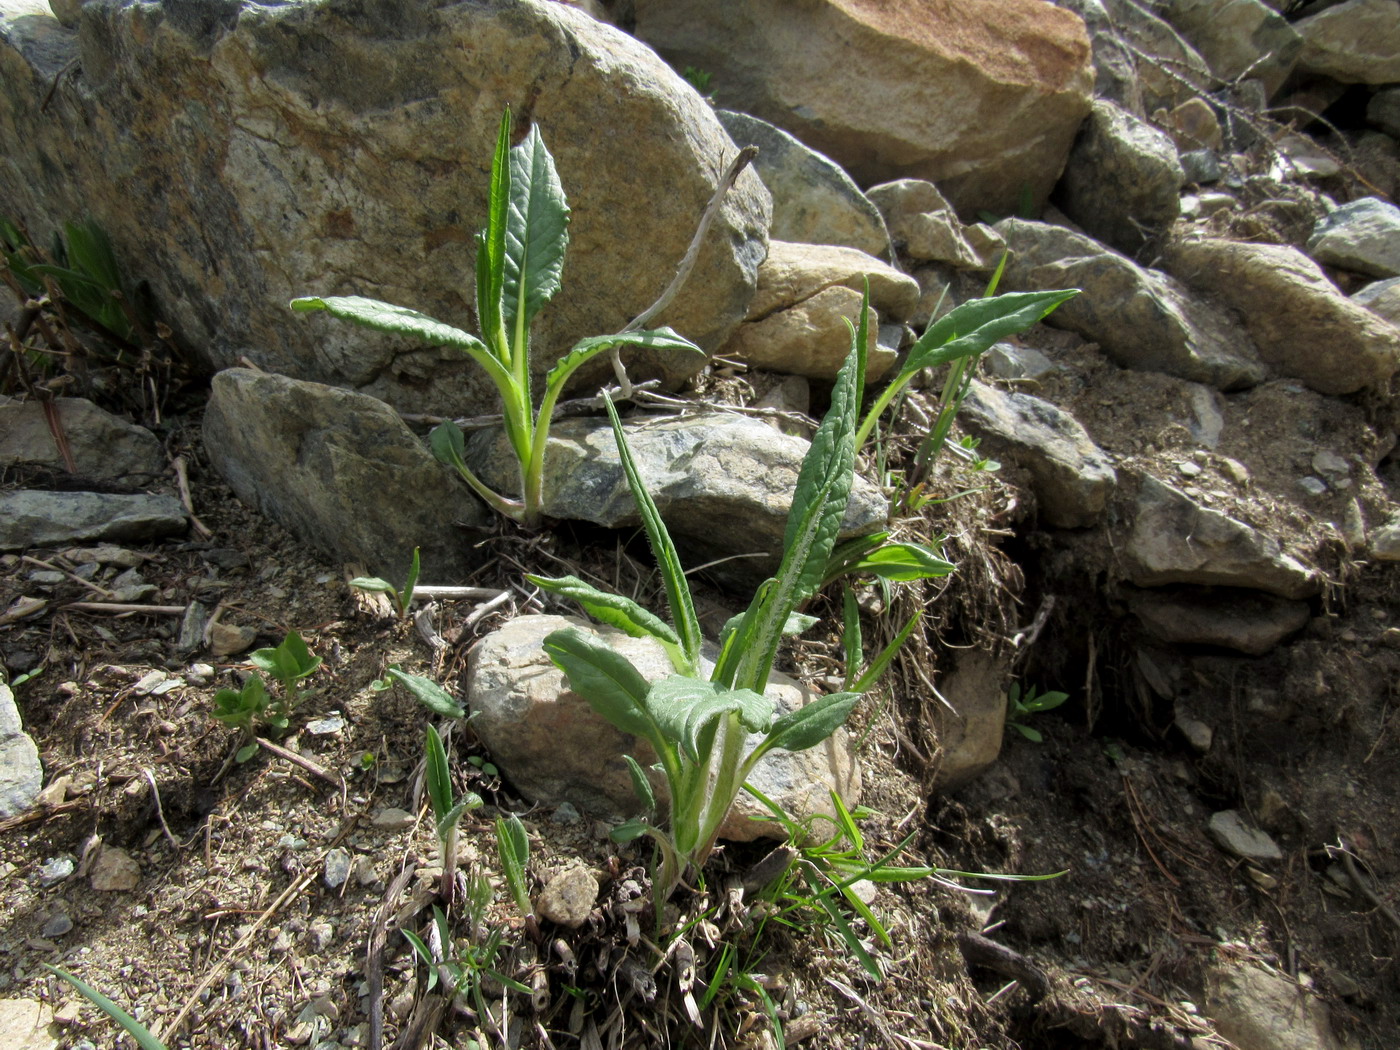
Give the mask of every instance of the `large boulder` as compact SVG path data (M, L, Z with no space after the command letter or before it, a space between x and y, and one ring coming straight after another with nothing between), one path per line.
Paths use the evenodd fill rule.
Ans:
M1383 389L1400 366L1400 331L1370 311L1348 299L1305 254L1290 246L1247 243L1207 237L1180 238L1167 247L1166 260L1171 273L1203 295L1208 295L1239 312L1261 356L1281 374L1299 379L1322 394L1349 394L1366 388Z
M1004 214L1043 202L1059 173L1078 125L1088 110L1093 77L1088 39L1081 19L1040 0L1003 0L995 4L961 4L943 0L816 0L796 6L759 0L637 0L635 32L679 67L689 65L712 72L714 93L720 104L769 120L840 163L862 186L907 176L934 181L964 215L983 208Z
M215 375L202 433L209 458L242 500L272 518L305 541L337 558L364 566L370 573L398 582L405 577L414 547L421 548L421 563L436 583L459 577L471 568L476 546L468 542L457 526L484 526L491 515L451 471L441 465L389 406L366 394L246 369L230 369Z
M364 294L412 307L460 326L471 326L476 231L484 226L492 148L503 109L512 106L518 126L539 125L573 209L563 291L540 315L533 343L540 373L579 338L617 330L654 300L671 277L735 148L704 101L650 50L622 32L564 4L527 0L448 4L226 0L173 3L104 0L84 6L77 31L60 27L43 0L8 0L0 10L0 137L25 148L6 150L0 161L0 200L27 221L40 244L62 220L91 214L107 231L131 282L146 282L165 322L211 368L231 366L243 355L270 372L360 388L400 407L443 413L492 411L495 399L483 374L461 357L321 318L299 320L286 309L289 298L307 294ZM708 348L718 346L743 316L764 251L771 202L757 175L745 171L723 206L687 287L659 319ZM682 379L658 360L637 358L632 375Z
M1169 0L1166 12L1168 19L1194 46L1208 63L1211 71L1220 81L1228 83L1243 77L1257 79L1264 84L1266 96L1272 97L1283 85L1303 49L1302 38L1279 12L1260 0Z
M1193 297L1179 282L1156 270L1144 268L1083 235L1055 225L1008 218L996 226L1013 252L1002 282L1003 290L1043 290L1078 286L1084 292L1058 308L1047 320L1049 324L1075 332L1096 343L1121 366L1143 371L1156 371L1227 390L1253 385L1263 380L1266 373L1252 345L1225 312Z
M1400 5L1391 0L1346 0L1339 4L1329 6L1297 22L1294 27L1303 38L1304 48L1298 64L1300 70L1351 83L1384 84L1400 81Z

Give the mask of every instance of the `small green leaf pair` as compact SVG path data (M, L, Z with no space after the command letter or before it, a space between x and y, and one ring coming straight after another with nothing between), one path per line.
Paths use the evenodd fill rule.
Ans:
M460 350L484 369L502 398L505 431L520 468L520 499L494 492L466 465L463 433L453 422L443 423L430 434L430 445L437 459L455 468L475 492L498 512L531 528L542 519L544 458L553 410L570 377L593 358L626 345L703 354L700 349L668 328L595 336L581 340L549 370L537 411L532 404L529 331L536 314L559 290L568 235L569 209L553 160L535 126L518 145L511 147L512 125L509 108L500 122L493 162L486 229L478 235L475 297L481 338L413 310L362 297L305 297L292 300L291 309L303 312L323 310L336 317L385 333Z
M249 655L250 662L262 672L269 675L280 684L280 695L275 698L269 694L262 676L256 672L249 676L240 689L225 688L216 692L212 717L230 726L243 730L246 742L236 753L236 762L243 763L252 758L260 748L255 738L260 727L282 733L288 728L291 716L306 694L299 684L321 666L322 658L311 653L301 635L293 629L278 646L259 649Z
M1043 734L1035 728L1025 724L1025 720L1032 715L1058 708L1068 700L1068 694L1061 691L1048 691L1038 694L1037 687L1031 686L1023 692L1020 682L1012 682L1008 694L1008 702L1007 725L1029 741L1036 743L1043 743Z

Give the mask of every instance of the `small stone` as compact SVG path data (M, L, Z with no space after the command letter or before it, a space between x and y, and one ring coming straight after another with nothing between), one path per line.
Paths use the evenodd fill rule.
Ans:
M41 929L41 936L45 938L54 938L63 936L73 929L74 923L70 916L62 912L56 912L46 921Z
M393 807L388 807L378 811L372 819L372 826L383 830L398 831L406 830L414 825L415 819L413 815L401 809Z
M1181 165L1185 181L1190 184L1205 185L1219 182L1223 174L1222 168L1216 151L1208 150L1194 150L1181 153L1178 158ZM1233 203L1233 198L1227 197L1228 202Z
M1247 877L1262 890L1271 891L1277 888L1279 883L1277 878L1252 866L1246 866L1245 871Z
M1178 470L1184 477L1193 478L1198 477L1202 472L1202 467L1194 461L1188 460L1183 460L1176 464Z
M368 855L358 855L354 860L351 868L358 885L367 886L372 884L378 880L378 875L373 861Z
M1308 495L1318 497L1326 495L1329 490L1327 484L1319 478L1310 475L1300 478L1298 484L1299 488Z
M59 1026L69 1027L78 1023L81 1018L83 1004L81 1000L75 999L69 999L53 1013L53 1022Z
M326 717L308 722L305 730L312 735L329 735L341 732L347 723L344 717L338 712L332 712Z
M1244 816L1234 809L1215 813L1211 816L1208 827L1210 834L1224 851L1247 860L1262 861L1277 861L1282 859L1282 852L1272 838L1248 822Z
M216 658L235 655L248 649L256 640L256 630L250 627L228 625L217 621L208 630L210 653Z
M73 782L73 777L69 774L54 779L51 783L41 790L35 798L35 804L48 807L60 805L66 800L69 789Z
M308 929L308 943L312 950L317 953L323 952L334 942L335 930L334 925L329 922L313 922Z
M1220 464L1222 470L1230 480L1239 485L1245 485L1250 481L1251 477L1249 470L1239 461L1226 457L1221 457Z
M170 677L165 671L153 670L138 680L132 688L133 693L140 695L149 695L153 692Z
M76 867L75 859L67 854L59 857L47 859L39 870L40 885L44 887L55 885L71 876Z
M563 825L573 825L580 822L581 816L576 807L571 803L566 801L561 803L556 808L550 818L552 823Z
M325 860L324 881L328 888L337 889L347 881L352 868L352 858L347 850L337 847L328 852Z
M136 889L140 881L141 871L139 863L125 851L117 847L103 846L91 869L90 880L93 889L102 892L127 891Z
M1173 723L1186 740L1191 749L1198 754L1204 755L1209 752L1213 741L1213 729L1204 722L1186 715L1178 714Z
M571 928L578 928L586 921L595 904L599 889L598 881L591 872L579 865L566 869L553 877L544 888L536 902L537 909L542 917Z

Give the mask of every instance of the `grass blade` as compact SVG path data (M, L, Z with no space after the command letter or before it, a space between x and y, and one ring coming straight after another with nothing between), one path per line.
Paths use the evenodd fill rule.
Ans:
M44 963L44 967L69 983L81 994L105 1013L131 1036L143 1050L167 1050L166 1046L138 1021L123 1010L107 997L71 974L57 967Z

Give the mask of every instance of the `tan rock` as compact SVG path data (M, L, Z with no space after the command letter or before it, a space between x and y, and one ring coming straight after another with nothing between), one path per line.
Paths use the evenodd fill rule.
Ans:
M861 293L865 280L869 281L872 306L889 322L905 321L917 305L920 291L914 279L863 251L840 246L770 241L768 257L759 269L757 287L746 317L748 321L757 320L804 300L830 287L839 286Z
M857 321L863 295L848 288L836 286L827 288L785 309L742 325L720 351L720 356L740 359L753 367L783 373L829 380L834 379L850 351L851 339L845 320ZM872 382L882 378L894 365L897 354L876 344L879 314L872 308L868 332L866 380Z
M1400 367L1400 330L1344 296L1313 261L1293 247L1194 237L1177 240L1168 246L1165 258L1172 274L1203 296L1212 297L1239 312L1261 358L1284 375L1299 379L1323 394L1349 394L1365 388L1382 388Z
M926 180L902 179L870 188L867 195L883 214L891 236L906 255L915 260L939 262L965 269L978 269L984 265L984 259L967 240L952 207L934 185Z
M48 1004L28 999L8 999L0 999L0 1048L7 1050L57 1050L60 1041L53 1028L54 1020L52 1009Z
M536 908L541 916L553 922L572 928L578 928L586 921L594 906L599 890L599 883L595 876L584 867L576 865L567 868L552 877L541 892L536 902Z
M691 65L710 71L718 103L769 120L844 166L861 186L909 176L934 181L964 215L982 208L1005 214L1017 211L1024 197L1042 203L1056 180L1081 119L1087 114L1093 77L1088 36L1078 15L1038 0L1003 0L994 4L955 3L948 0L818 0L800 5L781 5L762 0L636 0L636 33L679 67Z
M1400 81L1400 6L1392 0L1347 0L1342 3L1328 7L1294 24L1294 28L1303 38L1304 48L1298 63L1300 69L1312 73L1318 73L1346 83L1386 84Z
M140 863L123 849L104 845L93 864L90 873L90 881L93 889L102 892L114 892L135 890L139 884L141 875Z

